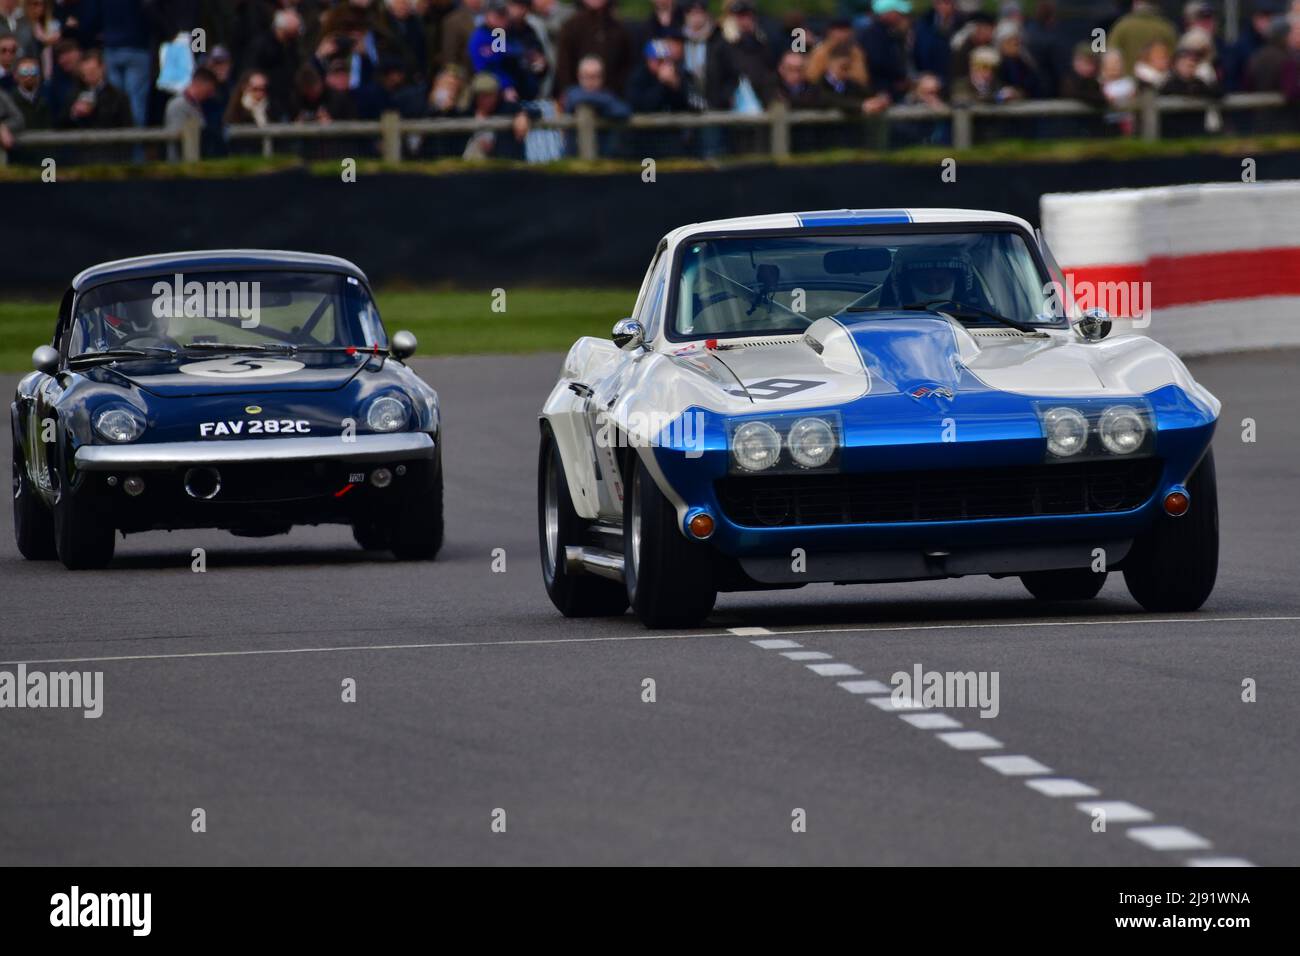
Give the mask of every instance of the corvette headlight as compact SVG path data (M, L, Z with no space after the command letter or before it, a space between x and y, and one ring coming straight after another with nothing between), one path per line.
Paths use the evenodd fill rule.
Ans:
M760 421L750 421L738 426L732 434L731 451L735 463L743 470L753 472L763 471L775 465L780 457L781 445L781 438L778 432L768 423Z
M104 409L97 413L93 422L95 430L101 437L110 442L123 443L134 441L143 434L146 424L144 418L132 408L118 405Z
M1130 454L1142 447L1147 433L1147 429L1143 414L1136 408L1128 405L1116 405L1108 408L1103 412L1099 421L1098 430L1102 443L1107 450L1115 454L1124 455Z
M798 420L792 425L787 436L787 443L791 456L795 462L806 468L816 468L824 465L830 460L836 449L838 443L835 431L829 423L823 419L815 417L806 417Z
M366 413L366 423L373 432L393 432L406 428L410 419L410 409L406 402L393 395L381 395L370 401Z
M1059 458L1071 457L1084 450L1087 443L1088 430L1088 421L1080 412L1073 408L1062 406L1050 409L1042 415L1042 420L1049 453Z

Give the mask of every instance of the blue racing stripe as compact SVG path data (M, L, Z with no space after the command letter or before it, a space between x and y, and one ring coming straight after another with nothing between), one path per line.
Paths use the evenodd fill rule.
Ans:
M873 209L859 210L843 209L801 213L795 214L802 226L845 226L879 224L907 223L912 221L908 212L903 209Z

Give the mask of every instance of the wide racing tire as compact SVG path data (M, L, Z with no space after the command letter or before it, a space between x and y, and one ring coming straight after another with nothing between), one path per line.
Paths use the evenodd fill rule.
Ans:
M624 586L616 581L584 574L571 574L564 563L566 546L582 544L589 522L579 516L573 506L560 453L550 430L544 426L540 444L538 467L538 511L539 543L544 585L553 604L566 617L620 616L627 611L628 599Z
M1108 576L1107 572L1094 572L1088 568L1033 572L1020 575L1021 581L1029 592L1037 599L1047 601L1067 601L1092 599L1098 594L1104 585Z
M83 488L80 494L66 485L61 490L53 510L54 538L58 557L68 570L87 570L104 568L112 561L115 548L115 529L110 521L105 520L106 513L104 503L98 501Z
M655 628L692 626L702 623L713 609L717 595L713 571L713 556L709 545L687 539L678 526L676 510L659 489L640 458L636 457L629 477L624 507L625 576L628 596L633 609L647 627Z
M28 560L51 560L57 557L54 534L53 515L32 486L28 476L20 444L15 440L13 444L13 513L15 542L21 555Z
M444 485L441 450L439 445L431 470L425 483L404 489L388 532L388 546L399 561L422 561L433 560L440 550L444 539ZM354 528L354 537L365 546Z
M1217 575L1219 542L1216 474L1213 453L1209 449L1187 483L1189 508L1182 516L1173 517L1161 510L1151 528L1136 540L1123 565L1125 581L1132 596L1149 612L1182 612L1198 610L1213 591Z

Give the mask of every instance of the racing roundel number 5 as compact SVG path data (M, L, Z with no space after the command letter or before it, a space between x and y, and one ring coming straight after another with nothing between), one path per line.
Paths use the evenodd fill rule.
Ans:
M243 374L261 370L266 366L257 360L249 358L233 360L228 362L226 367L210 366L209 372L219 374Z

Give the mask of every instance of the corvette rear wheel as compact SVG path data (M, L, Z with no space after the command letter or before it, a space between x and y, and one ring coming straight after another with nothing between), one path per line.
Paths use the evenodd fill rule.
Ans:
M75 494L69 487L64 487L56 501L53 511L54 538L58 557L67 569L74 570L98 569L107 566L112 559L115 547L115 530L112 524L104 520L104 505L85 494Z
M1032 595L1041 600L1051 601L1084 600L1094 598L1104 585L1107 578L1107 572L1094 572L1086 568L1035 572L1020 575L1022 582Z
M433 560L440 550L444 536L443 484L441 452L440 446L429 479L425 485L407 489L396 512L389 532L387 545L398 560ZM356 538L365 547L361 537Z
M1185 514L1174 518L1161 511L1151 529L1137 540L1123 564L1125 580L1131 594L1149 612L1193 611L1199 609L1212 592L1217 575L1219 539L1216 474L1212 450L1208 451L1187 483L1190 506Z
M560 455L548 428L543 433L539 452L538 490L539 539L544 582L548 595L558 610L567 617L620 616L628 609L626 589L617 581L581 574L570 574L565 565L565 547L582 543L588 524L574 509Z
M713 578L712 556L708 545L687 539L678 527L676 510L660 491L638 456L631 474L624 512L625 577L629 602L644 624L652 628L690 626L702 623L713 609L717 594Z
M30 483L20 445L15 439L12 458L13 477L14 532L16 544L23 557L29 560L50 560L57 557L54 535L53 516Z

